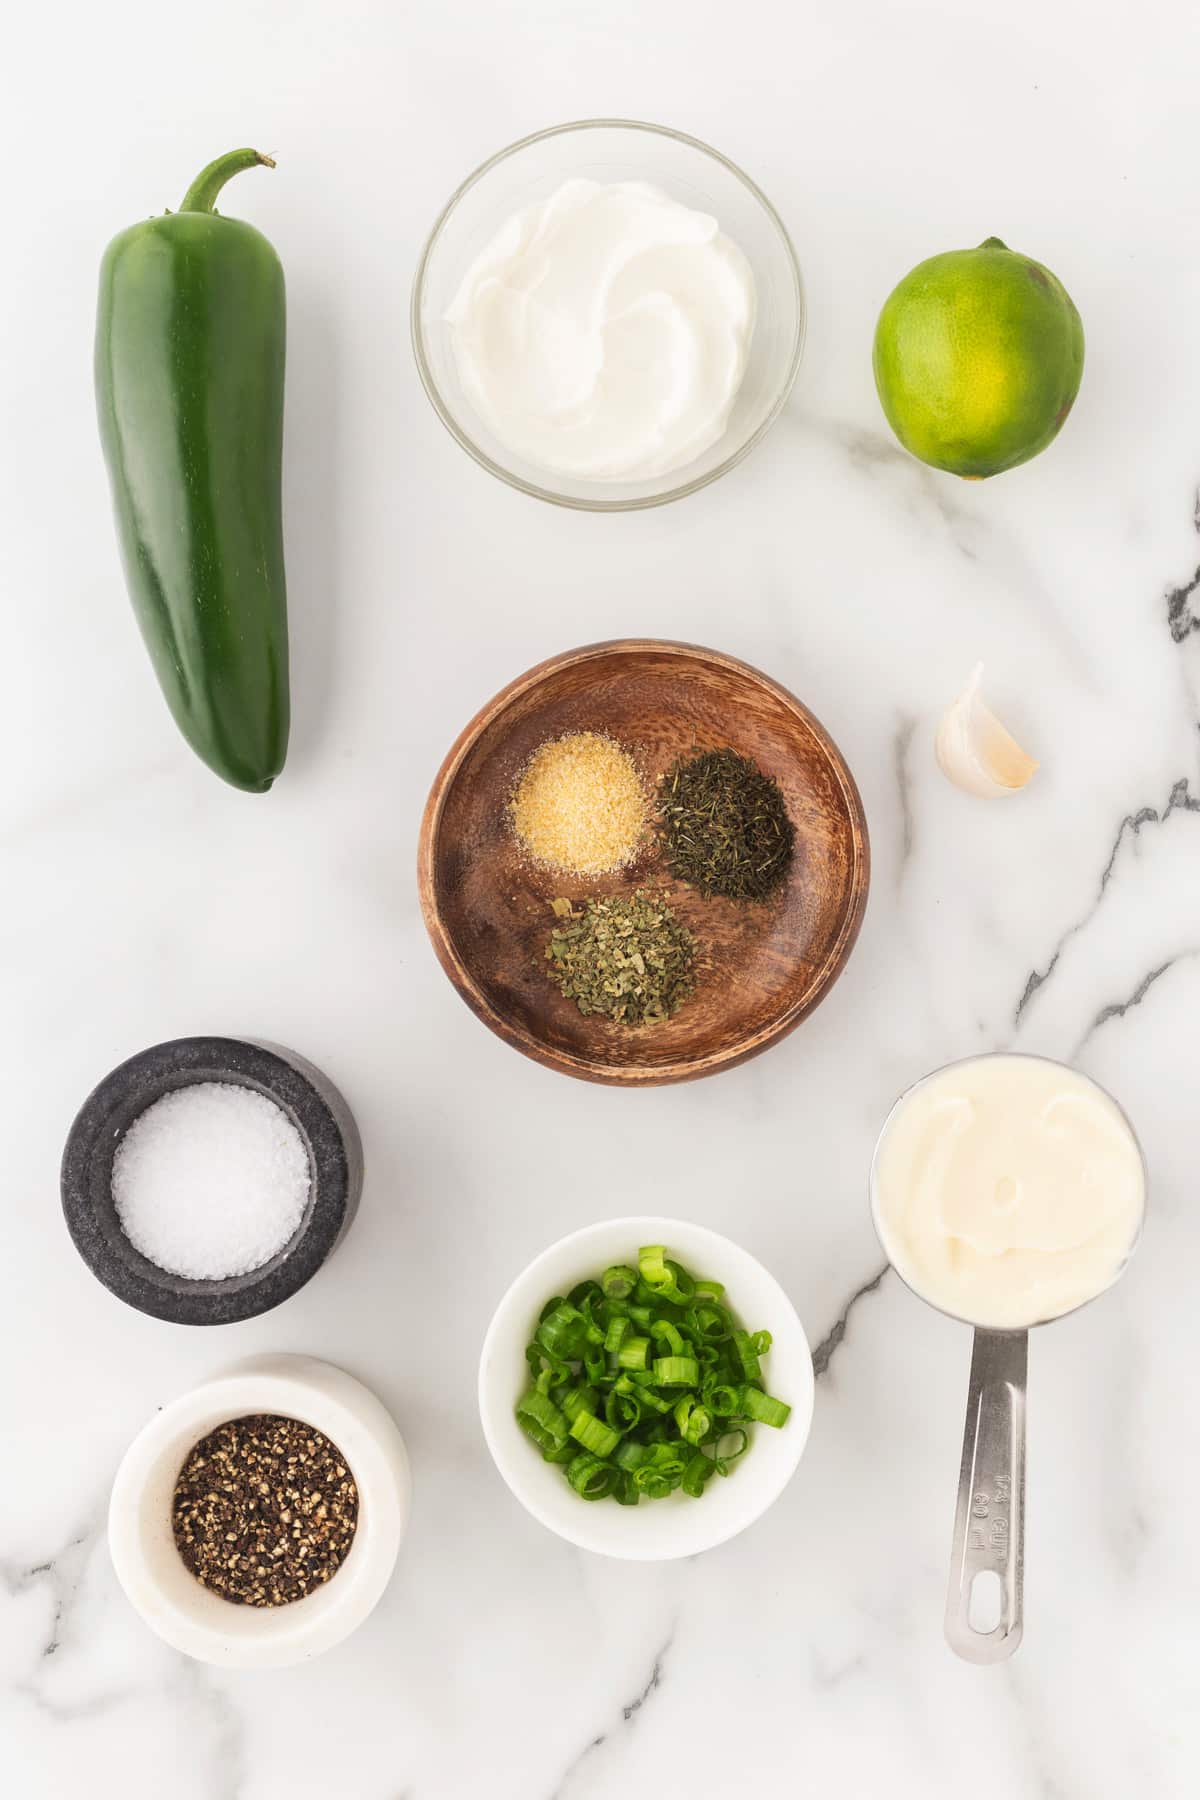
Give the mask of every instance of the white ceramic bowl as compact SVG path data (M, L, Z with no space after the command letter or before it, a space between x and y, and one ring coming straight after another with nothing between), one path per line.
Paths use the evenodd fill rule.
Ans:
M695 137L643 121L591 119L542 130L496 153L461 184L436 220L416 271L411 308L412 341L419 374L433 407L458 443L485 469L521 491L559 505L601 513L656 506L694 492L730 470L760 441L785 405L799 369L805 337L806 309L799 263L785 227L764 192L728 158ZM549 197L566 179L587 177L603 183L631 180L648 181L685 205L712 214L750 262L756 287L756 322L745 375L722 437L688 465L648 480L588 481L547 471L514 454L478 416L460 381L446 312L468 268L512 213Z
M498 1306L484 1340L479 1369L479 1405L484 1434L497 1468L513 1494L534 1517L560 1536L584 1549L627 1560L658 1561L693 1555L724 1542L757 1520L780 1494L796 1468L809 1435L815 1386L810 1348L798 1315L781 1286L755 1258L731 1241L703 1227L674 1219L642 1216L597 1223L563 1239L539 1255L512 1284ZM525 1348L532 1339L544 1302L616 1263L635 1263L639 1246L660 1243L695 1276L725 1283L727 1303L749 1330L769 1329L774 1340L764 1368L767 1390L793 1407L785 1428L754 1427L751 1448L726 1478L710 1481L699 1501L680 1493L627 1508L609 1500L586 1503L569 1488L561 1467L546 1463L515 1421L514 1408L526 1384Z
M408 1458L399 1431L379 1400L356 1380L334 1366L303 1356L277 1355L250 1359L209 1380L162 1408L132 1442L118 1470L109 1506L109 1544L118 1579L140 1616L163 1640L197 1660L233 1667L283 1667L312 1658L346 1638L372 1612L391 1576L411 1508ZM355 1538L344 1562L327 1584L303 1599L273 1609L232 1604L206 1590L187 1570L174 1544L170 1509L176 1478L191 1448L212 1429L229 1420L260 1412L302 1419L328 1436L345 1455L360 1494Z

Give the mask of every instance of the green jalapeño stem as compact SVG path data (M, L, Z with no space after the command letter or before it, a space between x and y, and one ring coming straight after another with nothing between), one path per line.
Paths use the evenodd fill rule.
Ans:
M179 211L212 213L216 198L227 182L236 174L256 166L275 167L275 161L270 157L251 148L243 148L226 153L206 166L193 182L185 195Z

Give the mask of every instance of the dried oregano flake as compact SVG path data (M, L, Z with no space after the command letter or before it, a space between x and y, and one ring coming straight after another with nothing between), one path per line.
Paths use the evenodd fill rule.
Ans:
M661 893L641 888L632 897L588 898L579 911L561 897L551 903L557 920L545 949L550 977L585 1016L599 1015L629 1026L657 1023L669 1019L694 991L693 969L696 946L692 935L680 924Z

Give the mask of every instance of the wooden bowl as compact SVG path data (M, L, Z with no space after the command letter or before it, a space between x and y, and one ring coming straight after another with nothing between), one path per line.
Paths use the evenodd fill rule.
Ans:
M857 787L837 747L811 713L784 688L744 663L714 651L669 641L622 640L588 646L553 657L513 681L480 711L454 744L433 785L422 821L418 862L419 892L427 929L446 973L472 1010L500 1037L539 1063L582 1079L643 1087L697 1078L748 1059L789 1033L823 998L847 960L859 932L870 877L867 827ZM779 783L796 830L795 857L782 891L766 904L707 899L671 878L652 844L625 870L599 877L573 876L538 868L524 859L509 822L508 800L524 763L543 741L583 729L606 733L632 752L652 794L658 776L692 750L729 746L754 760ZM698 940L696 991L667 1022L636 1028L581 1014L548 979L544 954L555 898L631 892L640 885L668 886L672 907Z

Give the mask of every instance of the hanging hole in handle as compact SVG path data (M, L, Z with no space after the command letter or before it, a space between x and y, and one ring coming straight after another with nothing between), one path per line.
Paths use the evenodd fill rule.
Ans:
M977 1572L972 1581L968 1598L967 1617L971 1629L978 1634L988 1636L999 1627L1004 1614L1004 1586L998 1571L985 1569Z

